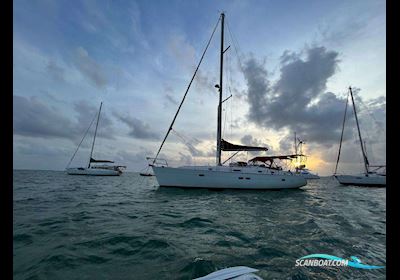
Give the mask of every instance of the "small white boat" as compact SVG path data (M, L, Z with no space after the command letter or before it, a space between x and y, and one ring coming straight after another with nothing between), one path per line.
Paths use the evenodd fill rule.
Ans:
M104 166L98 165L93 165L88 168L81 167L77 167L67 168L66 170L68 175L81 175L102 176L118 176L122 174L122 172L121 168L123 168L123 166L114 166L102 165Z
M193 279L194 280L248 280L262 280L264 279L260 277L253 273L259 271L256 269L244 266L237 266L235 267L231 267L219 270L202 277Z
M301 168L303 169L297 169L295 174L303 177L306 179L320 179L320 176L316 175L318 174L311 173L309 169L305 168Z
M104 163L114 163L113 161L107 160L97 160L92 157L96 138L99 120L102 106L102 102L101 102L99 111L97 115L97 121L90 154L88 166L86 167L69 167L77 152L88 132L93 123L94 119L88 128L86 132L69 162L66 168L67 175L79 175L100 176L117 176L121 175L123 170L127 166L117 165L109 165ZM102 166L98 163L103 163Z
M223 61L224 53L229 47L225 49L224 44L224 22L225 14L221 13L219 20L209 40L206 48L190 82L176 113L155 157L149 164L152 168L156 178L160 186L165 187L199 188L232 189L278 189L299 188L306 185L307 181L302 177L287 172L252 166L244 166L240 167L226 166L221 162L221 151L267 151L267 147L257 147L238 145L230 143L222 138L222 110L223 102L230 98L223 100ZM219 99L217 113L217 142L216 165L210 166L193 166L169 167L166 161L161 164L158 156L169 134L172 130L175 121L182 106L190 87L213 36L220 21L221 25L220 73L220 79L219 84L215 86L219 92Z
M363 155L364 166L365 172L361 174L355 175L345 175L337 174L338 163L339 163L341 149L345 124L347 110L347 106L348 102L346 102L345 112L343 121L342 132L340 142L338 156L334 176L340 184L347 185L369 186L380 187L386 187L386 171L377 172L382 169L386 169L386 165L370 165L367 156L366 151L364 146L365 144L362 140L358 119L355 104L351 87L349 87L349 94L351 97L355 118L357 126L358 134L361 147L362 157ZM375 167L375 170L370 170L371 167Z

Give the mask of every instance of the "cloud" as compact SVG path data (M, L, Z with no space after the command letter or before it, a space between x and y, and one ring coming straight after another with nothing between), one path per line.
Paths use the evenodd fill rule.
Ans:
M327 80L336 72L338 61L338 53L334 51L329 51L322 47L316 47L305 50L305 60L301 55L285 51L281 58L280 78L272 85L268 79L268 73L264 65L251 57L245 62L244 73L248 88L247 94L249 106L248 119L253 122L263 127L279 130L285 128L305 134L312 141L320 143L331 144L337 139L340 132L341 117L344 109L344 100L329 92L325 92Z
M53 108L50 108L41 102L35 97L25 97L14 95L13 98L13 129L15 134L26 136L47 138L56 137L74 139L74 132L76 132L73 124L70 119L60 114L60 112Z
M75 52L74 61L75 65L82 74L85 77L94 85L100 89L106 87L107 81L106 74L104 73L102 68L94 59L90 57L88 52L82 47L78 47Z
M13 128L14 134L24 136L44 138L65 138L75 141L83 136L83 132L86 131L90 123L97 113L98 108L89 105L84 101L79 101L74 104L74 110L78 113L77 120L63 115L57 108L46 105L36 97L26 97L15 95L13 97ZM112 122L105 113L101 113L98 132L98 136L106 138L113 139L114 132L112 126ZM93 126L88 135L93 135L94 131Z
M263 143L264 142L255 138L254 139L252 135L244 135L241 139L241 143L245 145L252 146L261 146L265 147L267 145Z
M183 70L188 73L189 73L190 77L193 75L199 61L200 57L196 59L196 51L194 47L189 43L185 40L184 36L178 35L174 35L170 37L167 47L169 52L169 53ZM195 81L194 85L202 92L208 92L215 93L214 85L212 81L216 78L209 78L212 74L209 72L206 73L201 70L200 67L197 72L194 81ZM216 77L216 75L212 75Z
M141 43L141 44L145 49L149 49L150 47L149 43L146 38L146 37L143 32L142 28L141 19L141 14L139 5L135 2L132 1L131 4L133 6L128 9L129 11L131 22L132 31L137 41Z
M267 147L269 150L269 148L263 141L256 138L255 138L251 135L245 134L241 139L241 143L245 145L251 146L262 147ZM250 151L248 152L252 155L260 154L262 152L258 151Z
M178 103L174 98L174 97L168 94L166 94L165 97L169 102L175 105L178 105Z
M126 124L131 130L128 134L133 137L138 139L157 140L160 138L158 134L156 132L152 131L150 126L141 120L134 117L132 117L126 114L122 116L119 112L114 112L114 116L115 116L120 120Z
M293 151L293 133L297 132L298 136L307 142L306 152L311 154L318 153L325 162L334 163L336 159L346 101L346 97L326 90L327 81L338 71L339 55L336 51L328 50L324 47L311 47L297 53L285 51L281 57L280 64L280 75L276 81L271 81L265 63L250 56L245 62L243 67L245 79L247 83L247 101L249 105L247 119L255 124L264 128L287 133L279 140L280 153L289 153ZM386 151L385 147L386 137L385 131L386 115L386 99L382 96L368 100L362 98L360 89L354 87L353 91L363 138L367 144L368 156L371 162L385 163L386 159ZM349 99L347 117L343 141L342 162L350 162L359 157L360 149L352 105ZM241 142L251 144L252 138L248 137Z
M167 85L164 85L164 89L165 93L164 95L165 99L167 102L164 103L164 107L167 108L169 104L170 106L171 104L175 106L179 104L177 100L175 99L174 95L175 95L173 90L171 86Z
M56 62L52 60L50 60L47 65L46 68L47 70L53 78L57 81L65 81L64 76L64 70L62 67L58 66Z
M77 124L76 126L79 132L81 136L83 131L86 131L91 122L93 118L97 116L99 108L89 104L85 101L81 100L74 103L74 110L78 113L77 120ZM97 136L110 139L114 139L115 132L113 128L113 123L104 110L104 105L103 103L102 111L100 115ZM94 136L94 124L88 134Z

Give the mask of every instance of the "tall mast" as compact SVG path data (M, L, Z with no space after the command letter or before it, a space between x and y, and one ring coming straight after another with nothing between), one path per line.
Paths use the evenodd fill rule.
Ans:
M297 157L297 143L296 132L294 132L294 142L295 154ZM296 156L295 163L295 168L297 171L298 167L297 164L299 164L299 160Z
M223 82L223 64L224 42L224 17L225 17L224 13L221 13L221 43L220 64L220 75L219 92L219 96L218 115L218 119L217 140L217 148L216 163L217 165L221 165L221 140L222 114L222 104Z
M353 105L354 112L357 126L360 143L363 156L365 170L366 172L367 175L368 173L368 162L364 149L364 147L360 131L360 129L357 115L352 90L350 86L349 88L351 97Z
M340 157L342 144L343 140L343 136L344 132L346 118L348 103L348 94L346 98L346 100L345 111L343 120L341 136L340 141L338 155L335 170L334 174L338 173L337 172L338 165Z
M102 101L100 107L99 112L97 118L96 126L95 131L95 132L92 145L91 150L89 161L88 168L90 168L90 165L92 157L94 147L95 143L96 136L98 127L99 119L101 111L102 105Z

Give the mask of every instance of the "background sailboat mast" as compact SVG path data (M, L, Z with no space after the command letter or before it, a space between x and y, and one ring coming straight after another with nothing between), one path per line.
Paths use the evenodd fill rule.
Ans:
M363 156L365 170L367 174L368 172L368 163L366 155L364 149L364 147L360 131L358 119L356 111L356 109L355 105L352 90L350 86L349 88L351 97L353 105L354 112L357 126L360 143Z
M223 77L223 64L224 42L224 17L225 17L224 13L221 13L221 43L220 64L220 75L219 92L219 96L218 115L218 119L217 140L217 150L216 163L217 165L221 165L221 143L222 137L221 133L222 123L222 109Z
M95 143L96 136L98 127L99 119L101 111L102 105L102 101L100 107L99 112L97 118L96 126L95 131L95 132L92 145L91 150L89 161L88 168L90 168L91 161L94 147Z

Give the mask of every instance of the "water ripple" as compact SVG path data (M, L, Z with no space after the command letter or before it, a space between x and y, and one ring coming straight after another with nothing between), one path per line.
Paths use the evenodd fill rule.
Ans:
M386 269L367 271L350 268L329 268L295 267L295 260L307 254L323 253L345 258L356 255L365 263L373 265L386 265L386 189L343 187L330 178L313 181L303 189L291 191L219 191L158 188L154 177L144 178L135 173L126 173L116 178L68 176L62 172L42 171L14 171L14 257L13 266L15 279L192 279L229 266L246 265L260 270L257 274L266 279L385 279Z

